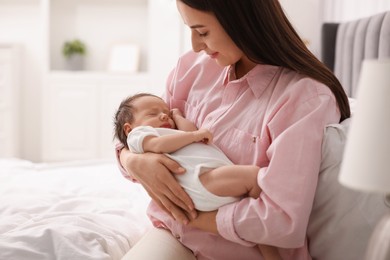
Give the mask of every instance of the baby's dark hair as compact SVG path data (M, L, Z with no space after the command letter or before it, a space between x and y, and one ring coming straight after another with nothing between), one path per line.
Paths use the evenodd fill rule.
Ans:
M117 138L124 146L128 148L127 141L127 137L124 130L124 124L127 123L132 123L134 119L134 109L133 103L136 99L147 96L149 96L161 98L157 96L149 93L139 93L134 95L133 95L126 98L121 102L117 111L115 114L114 123L114 138Z

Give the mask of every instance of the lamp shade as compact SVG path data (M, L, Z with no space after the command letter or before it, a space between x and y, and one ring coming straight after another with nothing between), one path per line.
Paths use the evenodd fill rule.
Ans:
M390 60L365 60L362 66L357 95L357 103L355 112L352 117L351 124L345 149L339 180L345 186L361 190L388 193L390 192Z

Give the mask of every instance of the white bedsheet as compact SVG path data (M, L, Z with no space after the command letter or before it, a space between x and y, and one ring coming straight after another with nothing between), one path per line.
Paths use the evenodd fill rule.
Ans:
M82 259L120 259L134 244L151 225L145 213L150 199L140 185L131 183L123 178L114 162L76 162L65 164L37 164L16 159L0 159L0 260L27 260Z

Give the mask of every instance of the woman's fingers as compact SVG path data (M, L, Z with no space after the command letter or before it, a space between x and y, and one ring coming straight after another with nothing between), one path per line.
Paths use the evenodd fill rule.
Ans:
M171 200L166 197L162 197L161 199L161 203L162 205L171 216L176 220L184 224L188 224L189 222L189 220L187 216L182 209L177 206L171 202Z
M165 183L169 189L170 193L167 190L166 196L174 203L192 215L195 213L193 201L189 196L182 188L178 183L174 177L170 178L168 177L165 181ZM185 174L185 169L180 166L177 162L165 156L161 159L161 163L171 172L175 174Z
M176 190L173 186L169 186L171 192L166 194L166 197L175 207L172 207L173 211L176 211L176 207L180 208L181 213L185 214L186 216L188 215L192 218L196 218L196 211L192 205L193 203L191 199L188 195L180 186ZM183 212L183 210L185 211L187 212ZM178 215L178 213L175 214Z
M161 184L166 186L161 189L163 192L160 197L161 202L166 209L168 211L172 214L175 219L180 221L184 223L184 221L188 221L186 211L192 218L196 218L196 212L191 204L193 204L191 199L188 195L183 189L177 182L175 178L170 174L167 176L159 176L159 178L164 178L165 182L159 181L160 185Z
M160 161L171 173L178 174L184 174L186 171L179 163L168 157L164 155L160 157Z
M189 219L185 213L183 209L174 204L171 200L172 196L170 195L167 196L162 194L157 195L152 192L147 191L149 195L156 204L167 213L176 220L181 222L181 223L185 224L189 223Z
M131 163L128 163L128 166L135 178L145 189L153 200L164 210L177 220L183 223L187 223L189 219L187 216L196 217L196 212L192 200L179 184L173 174L185 174L185 171L177 162L162 154L146 153L137 155L133 154Z

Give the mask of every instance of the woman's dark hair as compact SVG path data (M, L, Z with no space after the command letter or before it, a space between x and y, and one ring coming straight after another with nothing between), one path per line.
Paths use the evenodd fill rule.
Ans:
M126 98L121 102L117 111L115 114L114 121L114 138L116 138L127 148L128 148L127 141L127 137L124 130L124 124L127 123L132 123L134 119L134 113L135 107L134 109L133 103L136 99L147 96L158 97L154 95L147 93L140 93L132 96L130 96Z
M339 81L330 69L329 69L310 52L287 18L278 0L177 0L195 9L213 13L224 29L234 42L245 54L252 61L259 64L261 63L285 67L298 72L316 80L328 86L334 94L340 110L341 116L340 121L350 117L350 109L347 96Z

